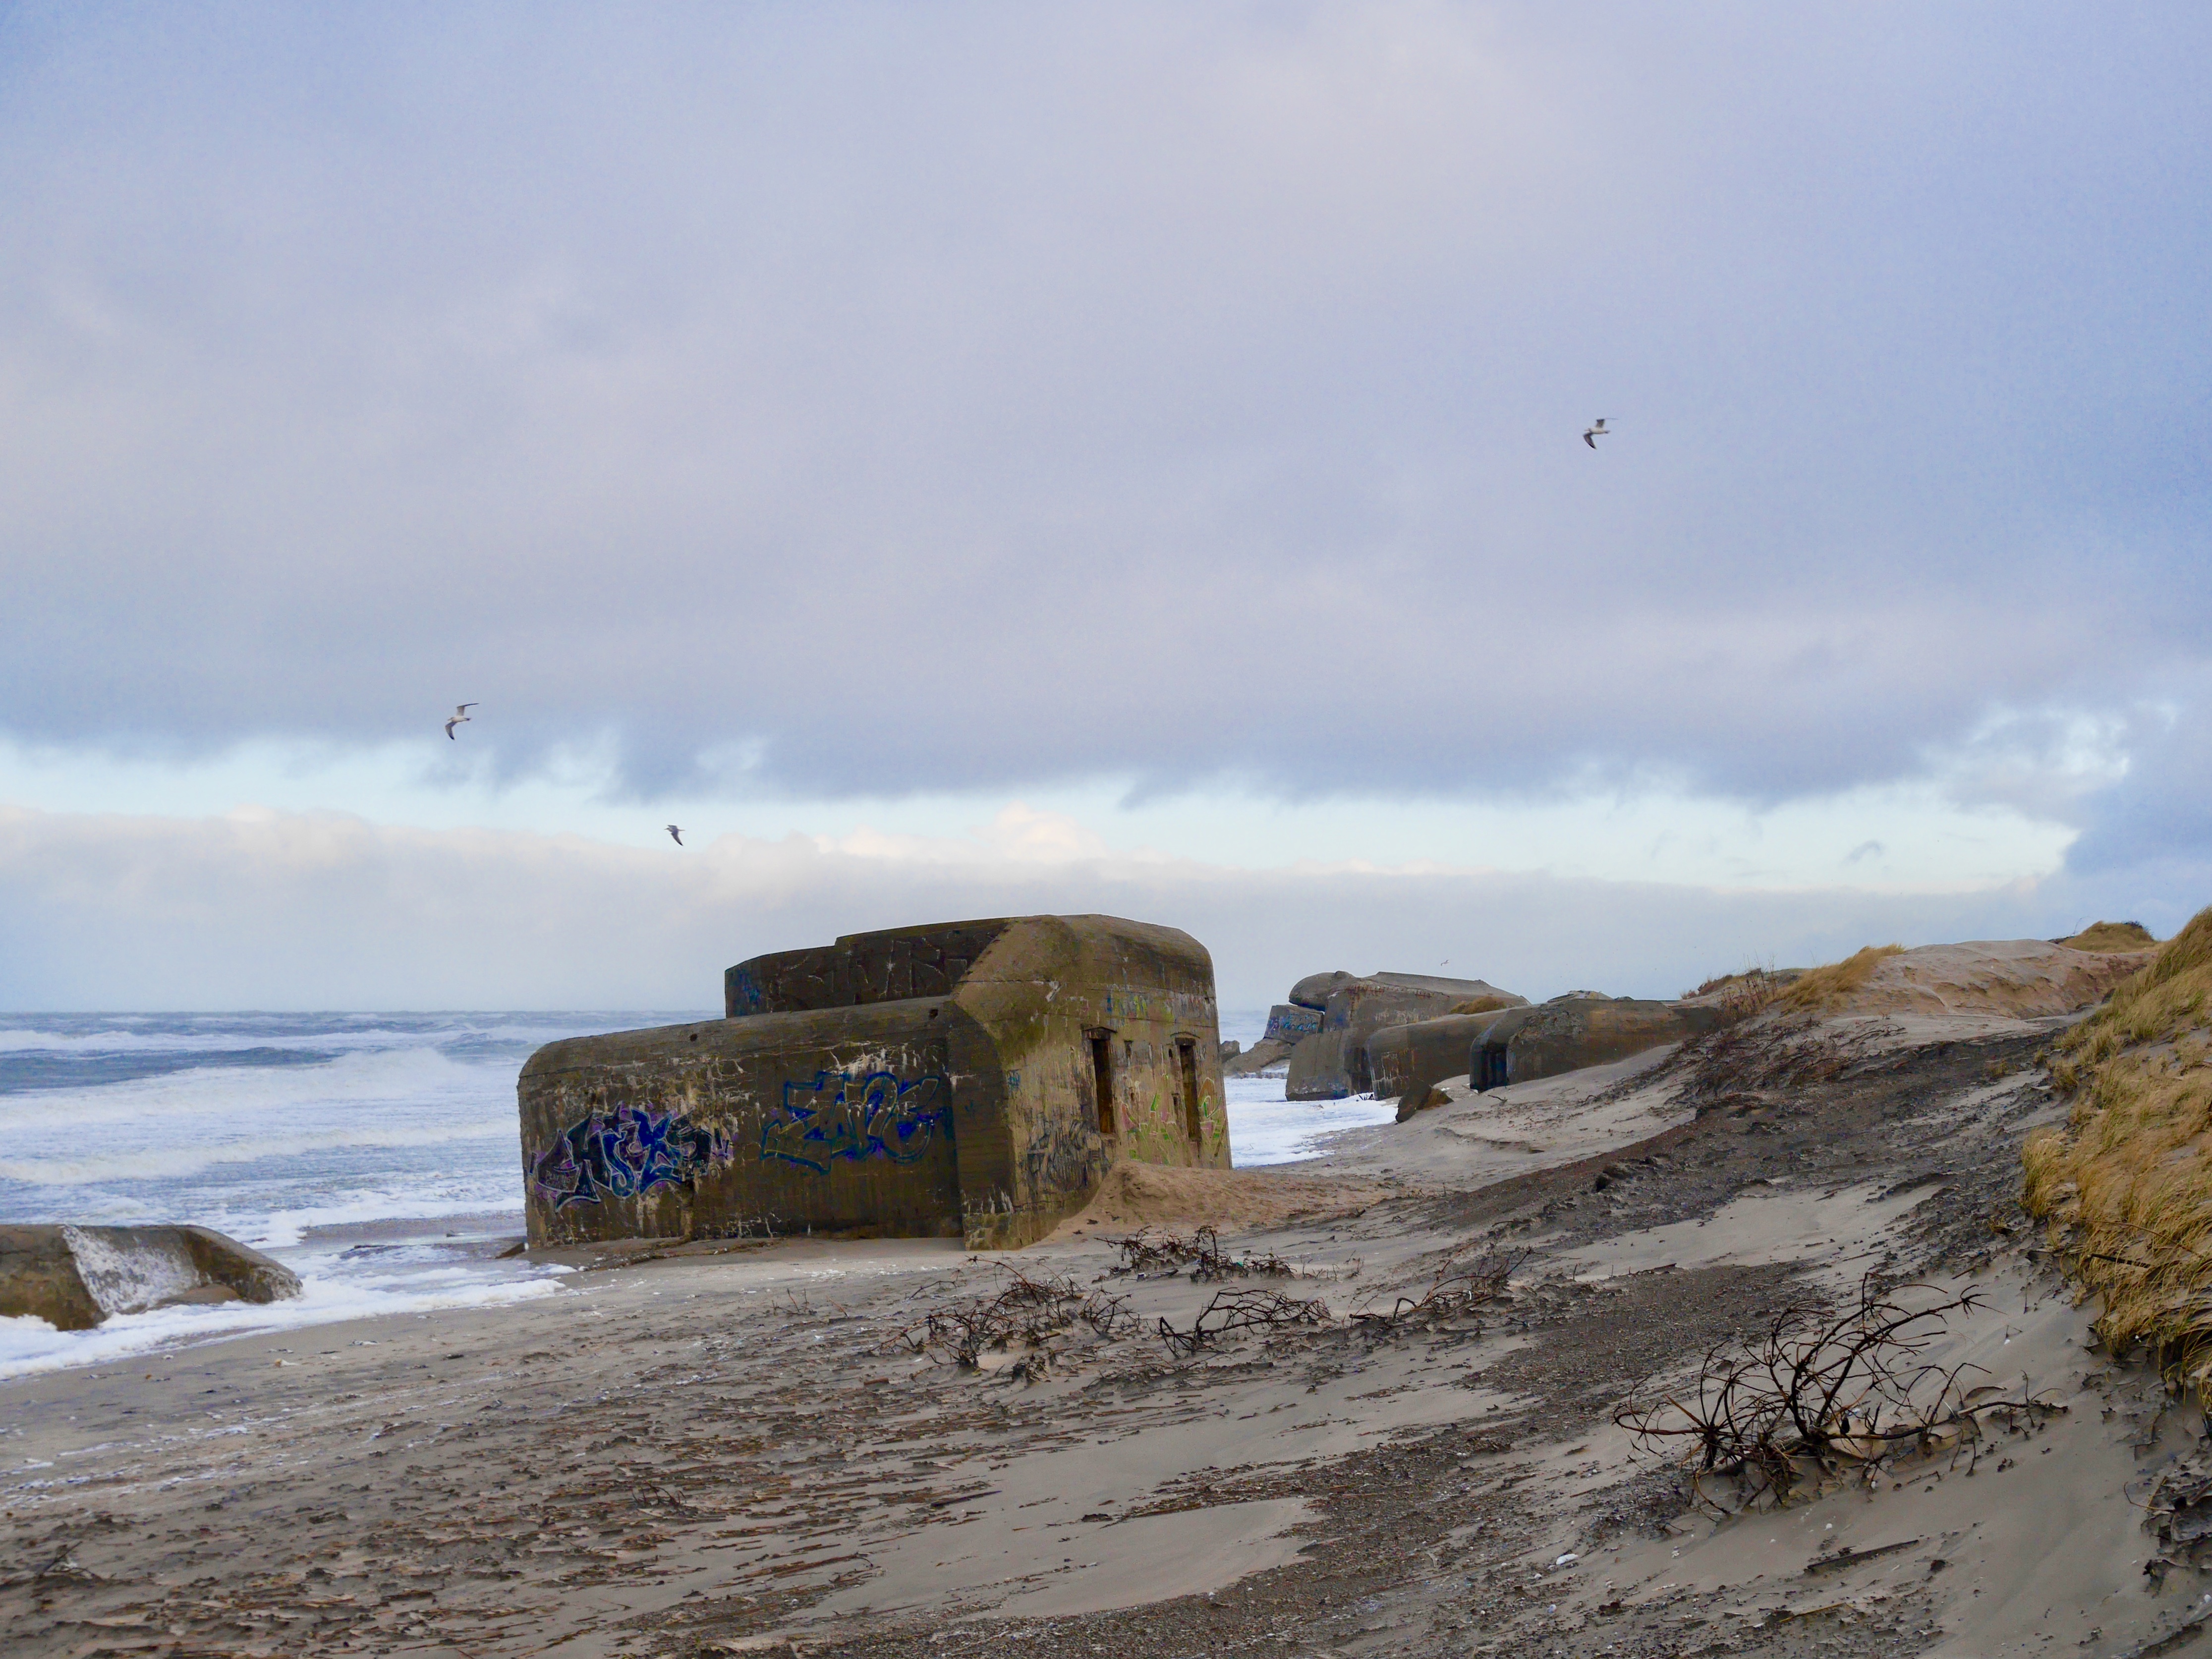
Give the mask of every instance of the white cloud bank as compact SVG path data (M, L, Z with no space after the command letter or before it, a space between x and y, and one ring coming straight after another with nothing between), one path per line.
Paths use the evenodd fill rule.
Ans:
M1091 833L1047 814L1012 815L968 842L888 836L761 840L728 835L693 848L649 849L514 830L393 829L345 815L249 810L202 819L55 813L0 806L0 1006L16 1010L211 1008L709 1008L718 1005L721 969L746 956L878 927L1013 912L1102 911L1184 927L1213 951L1224 1006L1273 1001L1297 975L1322 969L1452 969L1540 996L1577 987L1670 995L1704 975L1754 963L1826 960L1869 941L2049 934L2075 926L2113 898L2052 880L1942 894L1893 895L1836 889L1745 891L1497 872L1306 866L1257 871L1108 849ZM2144 918L2170 927L2179 911Z

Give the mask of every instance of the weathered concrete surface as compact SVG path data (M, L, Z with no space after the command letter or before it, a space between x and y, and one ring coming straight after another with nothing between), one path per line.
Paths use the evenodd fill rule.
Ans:
M1452 1014L1381 1029L1368 1040L1367 1051L1372 1091L1377 1098L1412 1095L1424 1098L1430 1085L1468 1073L1471 1044L1497 1016L1493 1013Z
M1445 1016L1460 1002L1494 997L1511 1006L1523 1005L1526 1000L1482 981L1383 973L1338 983L1330 994L1321 1033L1300 1041L1291 1055L1285 1092L1290 1100L1333 1099L1369 1091L1376 1086L1369 1068L1368 1042L1381 1029Z
M1510 1042L1515 1034L1539 1012L1538 1006L1521 1006L1480 1018L1486 1021L1471 1041L1468 1063L1471 1085L1478 1092L1503 1085L1510 1080Z
M1642 1000L1613 999L1577 992L1532 1008L1510 1010L1492 1018L1473 1039L1466 1061L1473 1087L1480 1091L1609 1063L1717 1028L1725 1019L1722 1009Z
M763 955L732 966L725 974L726 1016L732 1018L759 1013L805 1012L950 994L968 975L976 963L1019 919L993 919L846 936L830 945Z
M1258 1075L1273 1067L1285 1065L1293 1046L1281 1042L1264 1039L1251 1048L1224 1060L1224 1076L1243 1076Z
M1658 1000L1581 1000L1545 1006L1517 1030L1510 1045L1510 1081L1550 1076L1626 1058L1639 1052L1680 1041L1691 1032L1684 1012Z
M529 1235L532 1245L627 1238L847 1231L963 1238L970 1249L1012 1248L1041 1237L1083 1204L1116 1159L1221 1169L1231 1164L1211 957L1179 930L1101 916L1004 918L846 937L833 946L756 957L727 970L724 1020L556 1042L533 1054L519 1082Z
M110 1316L179 1304L238 1299L263 1304L301 1294L300 1280L288 1267L218 1232L196 1226L78 1227L64 1224L0 1226L0 1316L34 1316L67 1331L92 1328Z
M1437 1109L1451 1104L1451 1099L1443 1088L1436 1084L1420 1083L1407 1088L1401 1096L1397 1103L1396 1121L1402 1123L1420 1111Z
M1288 994L1290 1004L1319 1012L1326 1011L1329 995L1340 986L1353 981L1358 976L1342 969L1306 975L1294 984Z
M1295 1002L1271 1007L1263 1039L1290 1045L1305 1036L1316 1033L1322 1029L1325 1010L1304 1006Z

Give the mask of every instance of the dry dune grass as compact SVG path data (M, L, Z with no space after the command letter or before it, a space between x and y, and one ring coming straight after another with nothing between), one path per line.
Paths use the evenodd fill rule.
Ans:
M2100 921L2072 936L2052 942L2079 951L2101 952L2124 952L2157 949L2159 941L2138 921L2112 922Z
M2156 1345L2166 1366L2204 1391L2212 1382L2212 1042L2207 1042L2212 985L2212 908L2206 908L2170 941L2149 964L2115 989L2106 1005L2055 1043L2050 1069L2057 1085L2074 1097L2068 1127L2033 1136L2025 1149L2027 1206L2045 1221L2087 1289L2101 1297L2099 1333L2116 1347L2140 1340Z
M1470 1015L1505 1009L1512 1006L1505 998L1492 995L1486 995L1462 1001L1454 1005L1450 1011L1453 1015Z
M1680 1001L1719 1008L1730 1020L1744 1019L1765 1009L1790 986L1804 976L1802 969L1755 967L1742 971L1706 979L1692 990L1684 991Z
M1808 970L1798 977L1774 1000L1776 1006L1789 1011L1817 1013L1839 1004L1864 987L1883 959L1902 953L1903 946L1894 944L1866 947L1839 962Z

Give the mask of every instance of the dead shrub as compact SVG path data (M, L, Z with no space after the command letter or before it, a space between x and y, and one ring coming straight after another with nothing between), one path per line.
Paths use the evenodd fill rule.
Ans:
M1178 1329L1164 1316L1158 1320L1158 1333L1170 1352L1187 1358L1225 1337L1255 1330L1271 1331L1324 1324L1331 1317L1325 1302L1318 1298L1306 1300L1290 1297L1279 1291L1256 1289L1229 1289L1218 1291L1187 1329Z
M1296 1276L1296 1269L1273 1251L1261 1256L1237 1256L1223 1251L1216 1228L1201 1224L1188 1240L1170 1233L1156 1236L1143 1229L1134 1235L1106 1240L1121 1251L1122 1261L1113 1272L1121 1273L1177 1271L1188 1265L1193 1281L1204 1282L1233 1278Z
M1018 1375L1042 1376L1046 1365L1041 1358L1054 1341L1080 1322L1103 1340L1134 1334L1139 1328L1124 1297L1082 1288L1068 1275L1033 1279L1006 1263L997 1264L1012 1279L995 1295L935 1306L890 1340L914 1352L945 1358L964 1369L978 1368L986 1352L1010 1351L1018 1346L1034 1351Z
M1368 1310L1351 1315L1355 1327L1370 1334L1382 1334L1461 1320L1504 1296L1510 1276L1528 1258L1528 1251L1504 1252L1472 1241L1452 1249L1437 1267L1425 1292L1417 1297L1401 1294L1386 1313Z
M1734 1481L1744 1504L1785 1503L1807 1480L1853 1465L1873 1468L1899 1452L1942 1450L1972 1436L1976 1419L1985 1412L2040 1413L2055 1408L2023 1391L2015 1398L1992 1386L1966 1386L1972 1366L1937 1367L1920 1358L1954 1316L1972 1314L1982 1304L1973 1291L1944 1300L1929 1286L1911 1285L1885 1289L1869 1278L1855 1302L1839 1312L1803 1302L1784 1308L1755 1338L1709 1350L1687 1389L1622 1403L1613 1421L1630 1431L1639 1450L1666 1450L1692 1468L1700 1498L1723 1507L1706 1477Z

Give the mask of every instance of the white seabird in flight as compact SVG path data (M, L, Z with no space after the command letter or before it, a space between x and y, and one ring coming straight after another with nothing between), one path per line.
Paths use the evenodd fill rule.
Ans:
M681 832L679 827L672 823L665 826L665 830L678 846L682 846Z
M1599 417L1583 434L1584 442L1594 450L1595 447L1595 440L1598 436L1609 435L1605 417Z
M456 740L454 728L458 724L469 722L471 717L465 711L477 705L472 702L465 702L457 706L454 715L445 722L445 731L449 738Z

